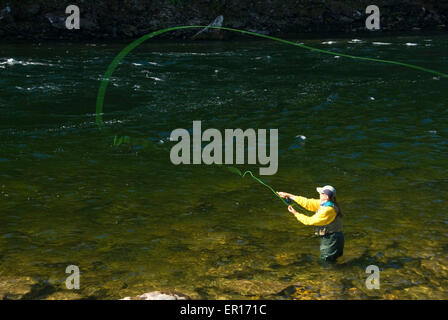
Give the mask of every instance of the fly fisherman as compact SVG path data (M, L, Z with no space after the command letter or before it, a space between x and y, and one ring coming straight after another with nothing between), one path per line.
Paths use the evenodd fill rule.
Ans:
M320 199L308 199L304 197L294 195L284 192L277 192L281 198L294 201L304 208L315 213L314 215L310 216L305 215L298 212L290 205L288 207L289 212L293 213L298 220L305 225L311 225L315 226L315 234L320 237L320 261L331 262L335 261L338 257L343 255L344 239L342 231L342 222L343 214L336 200L336 191L334 187L328 185L321 188L317 187L317 191L320 195Z

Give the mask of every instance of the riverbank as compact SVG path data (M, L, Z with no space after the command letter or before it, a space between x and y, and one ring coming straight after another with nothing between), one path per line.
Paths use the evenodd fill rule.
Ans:
M248 30L276 36L283 36L311 33L354 33L365 32L366 7L372 3L368 1L301 1L283 0L247 1L227 0L223 1L209 0L183 0L179 1L163 0L145 1L141 0L125 1L107 1L101 0L79 3L81 22L81 30L69 30L65 29L66 8L71 1L11 1L0 8L0 39L58 40L130 39L164 28L185 25L207 25L218 16L223 15L223 26L233 28ZM413 30L445 30L448 23L448 4L435 1L380 1L374 3L381 9L381 32L388 31L409 32ZM182 30L162 35L164 39L190 39L198 30ZM223 32L218 39L227 39L237 37L233 33Z

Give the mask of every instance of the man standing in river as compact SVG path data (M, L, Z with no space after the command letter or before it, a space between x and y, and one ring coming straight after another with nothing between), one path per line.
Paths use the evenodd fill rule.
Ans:
M307 210L315 212L314 216L309 216L299 213L290 205L288 209L299 221L306 225L311 225L315 226L315 234L320 237L320 257L321 261L329 262L333 262L339 257L343 255L344 241L344 237L342 231L342 222L343 214L336 200L336 191L334 187L328 185L321 188L317 187L317 191L320 195L320 199L308 199L304 197L294 195L284 192L278 192L279 196L286 199L291 199Z

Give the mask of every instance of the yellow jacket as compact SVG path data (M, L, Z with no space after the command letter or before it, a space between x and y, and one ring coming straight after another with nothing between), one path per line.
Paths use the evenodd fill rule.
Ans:
M319 199L309 199L300 196L296 196L292 199L301 206L310 211L316 212L313 216L309 216L299 213L294 214L297 219L301 222L306 225L322 226L327 225L333 222L337 214L335 210L332 206L321 206L321 203Z

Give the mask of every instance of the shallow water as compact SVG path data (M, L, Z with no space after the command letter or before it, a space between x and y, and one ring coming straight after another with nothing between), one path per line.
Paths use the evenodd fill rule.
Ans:
M104 118L108 130L100 131L95 122L95 103L100 81L108 65L127 43L53 44L0 44L0 279L32 279L26 298L49 298L59 293L78 298L115 299L155 290L172 289L200 299L242 298L383 299L448 299L447 218L444 202L448 197L447 155L448 147L447 80L426 73L397 66L339 58L267 41L247 41L180 43L148 41L128 55L114 73L105 98ZM337 188L339 201L345 213L344 230L346 245L343 259L330 270L318 265L319 243L310 227L302 226L268 190L247 177L243 179L219 167L200 165L173 166L170 161L170 132L177 128L191 129L193 120L201 120L204 128L279 128L279 169L276 175L261 177L276 189L315 198L315 187L330 183ZM305 40L304 44L343 53L405 62L448 73L448 36L434 36ZM74 296L65 287L65 268L72 263L81 269L81 287ZM365 268L372 263L381 269L381 290L367 290ZM115 136L130 136L130 143L113 147ZM301 288L294 294L281 291L294 283Z

